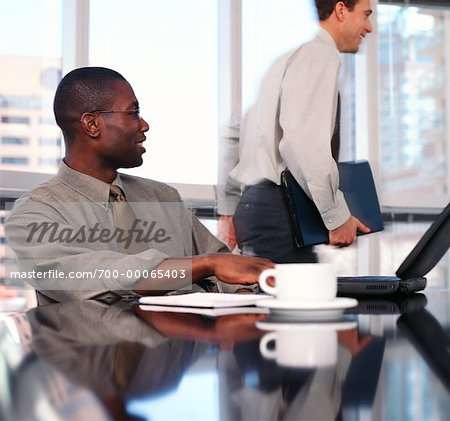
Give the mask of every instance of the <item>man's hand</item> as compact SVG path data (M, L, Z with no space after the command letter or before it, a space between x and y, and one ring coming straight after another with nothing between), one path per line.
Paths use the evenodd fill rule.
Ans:
M341 344L349 350L352 356L358 355L372 340L372 336L366 335L359 337L357 328L355 328L347 330L338 331L338 339L340 344Z
M273 262L267 259L255 257L239 256L231 254L215 254L209 256L210 262L212 266L212 274L222 281L227 283L236 284L252 284L258 282L260 273L264 270L276 266Z
M222 241L232 250L236 247L237 243L236 237L235 230L232 218L234 218L230 215L220 215L218 222L218 226L217 237Z
M135 285L134 290L143 295L147 295L162 294L169 291L176 290L211 276L215 276L221 281L232 284L243 284L248 285L258 283L260 273L264 270L276 266L271 260L255 257L241 256L229 253L214 253L181 258L173 258L163 261L158 267L151 271L149 277L140 279ZM151 276L152 273L159 273L163 276Z
M235 343L257 339L264 335L264 332L256 328L255 322L259 320L266 320L267 314L237 314L221 316L213 319L200 315L188 313L157 312L144 310L137 306L133 306L133 311L160 333L166 336L171 337L193 340L199 340L218 343L222 349L226 349L233 350Z
M7 286L0 285L0 299L6 298L4 299L13 298L14 298L18 295L16 290L13 290L11 289Z
M329 244L342 247L347 246L351 244L355 241L357 236L357 232L368 233L370 232L370 229L361 222L356 217L352 216L345 223L336 229L329 232Z

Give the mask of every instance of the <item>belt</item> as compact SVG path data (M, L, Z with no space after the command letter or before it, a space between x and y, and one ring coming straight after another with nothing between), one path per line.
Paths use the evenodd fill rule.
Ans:
M273 182L269 180L265 180L261 182L254 185L246 186L244 190L245 192L247 189L254 188L258 188L273 187L280 188L280 186Z

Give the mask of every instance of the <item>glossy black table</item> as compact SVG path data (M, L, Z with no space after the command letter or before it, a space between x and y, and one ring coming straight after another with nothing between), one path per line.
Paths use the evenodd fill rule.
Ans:
M450 292L428 290L426 294L388 300L360 300L358 306L332 320L287 320L284 316L255 314L233 315L211 318L190 314L141 311L138 306L125 302L108 305L93 301L53 304L5 316L0 321L0 419L11 420L49 419L91 420L114 419L183 420L353 420L366 419L389 420L444 420L450 418Z

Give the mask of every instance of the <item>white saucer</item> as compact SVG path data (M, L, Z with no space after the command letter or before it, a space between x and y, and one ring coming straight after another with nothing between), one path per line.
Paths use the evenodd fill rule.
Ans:
M342 318L344 309L356 306L358 302L356 299L344 297L338 297L333 300L324 302L315 302L298 304L300 303L283 300L284 301L273 299L261 300L256 303L257 306L269 308L272 314L281 318L285 321L289 321L293 322L298 321L332 321Z
M333 300L328 301L305 303L301 303L285 300L270 299L264 300L260 300L255 304L260 307L265 307L275 311L278 310L308 311L341 310L348 308L354 307L359 303L356 299L345 297L338 297Z
M316 331L321 330L347 330L352 329L357 327L357 321L350 321L340 320L336 322L318 322L314 323L310 322L305 323L299 322L287 322L277 321L263 320L261 321L256 321L256 327L262 330L267 330L271 331L276 330L312 330Z

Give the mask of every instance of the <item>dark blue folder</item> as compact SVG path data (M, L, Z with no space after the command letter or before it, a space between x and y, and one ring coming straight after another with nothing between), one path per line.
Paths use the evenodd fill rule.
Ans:
M367 160L342 162L338 164L340 181L339 188L343 193L351 213L371 229L371 233L383 230L383 222L379 203L371 169ZM318 210L314 203L301 188L289 170L285 170L281 175L281 183L288 207L296 241L298 247L329 243L329 232L325 226Z

